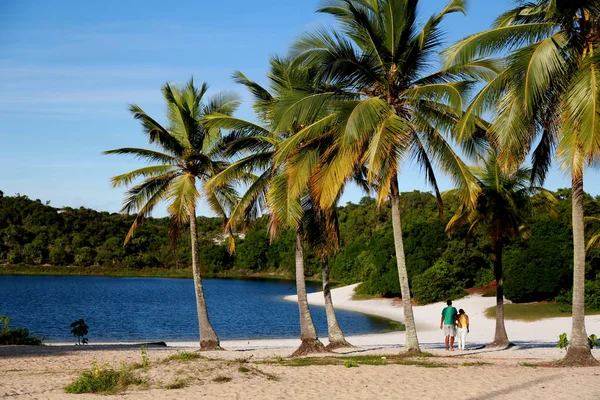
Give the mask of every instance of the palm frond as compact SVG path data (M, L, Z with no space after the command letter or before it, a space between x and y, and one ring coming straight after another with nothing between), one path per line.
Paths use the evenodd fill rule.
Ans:
M151 150L144 149L138 148L121 148L103 152L103 154L108 155L131 155L135 157L146 161L157 162L164 164L173 165L177 165L177 158L170 155Z
M445 68L457 64L463 64L467 63L471 60L492 56L497 53L508 49L512 49L526 45L532 44L545 39L555 33L557 26L552 21L517 25L501 26L469 36L465 38L443 51Z

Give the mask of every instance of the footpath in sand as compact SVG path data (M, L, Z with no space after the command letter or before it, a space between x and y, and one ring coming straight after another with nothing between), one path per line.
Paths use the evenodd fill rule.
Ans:
M182 351L195 351L198 343L169 343L167 348L149 348L150 367L134 371L147 383L138 387L130 387L123 393L104 395L85 394L75 395L65 394L62 388L71 382L95 360L101 365L106 363L118 369L122 362L130 365L141 361L140 348L124 345L94 345L90 346L54 345L40 347L20 346L0 346L0 399L251 399L336 399L341 398L364 399L382 398L397 399L600 399L600 368L548 368L537 364L561 358L565 351L555 348L558 334L570 331L570 318L557 318L531 323L507 321L508 336L518 345L508 350L476 349L493 338L494 321L484 317L483 311L494 304L494 299L475 295L456 301L455 305L466 310L471 319L470 351L444 352L439 325L442 303L414 308L420 340L424 351L431 353L430 357L405 359L401 357L404 332L348 337L349 341L359 347L338 350L336 355L298 361L287 359L298 344L299 340L226 341L222 343L226 351L202 353L202 357L190 361L166 360L169 356ZM402 307L398 302L382 299L351 301L354 286L333 289L334 304L338 307L402 321ZM588 333L600 332L600 315L586 318ZM309 294L310 304L322 304L322 293ZM346 368L345 360L353 360L358 367ZM592 353L600 359L600 351L596 349Z

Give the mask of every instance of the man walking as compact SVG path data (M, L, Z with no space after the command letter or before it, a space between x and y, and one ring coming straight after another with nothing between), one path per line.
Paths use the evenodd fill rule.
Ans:
M455 322L456 322L457 312L456 308L452 306L452 301L448 299L447 303L447 307L442 310L442 314L440 324L440 329L443 329L445 337L445 349L453 351L453 347L456 333Z

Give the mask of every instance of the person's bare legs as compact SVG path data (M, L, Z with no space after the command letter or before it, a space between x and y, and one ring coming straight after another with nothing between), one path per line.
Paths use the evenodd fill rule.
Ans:
M450 336L450 350L453 351L454 349L453 347L455 338L454 336Z
M449 350L449 346L450 336L445 336L445 349L448 350Z

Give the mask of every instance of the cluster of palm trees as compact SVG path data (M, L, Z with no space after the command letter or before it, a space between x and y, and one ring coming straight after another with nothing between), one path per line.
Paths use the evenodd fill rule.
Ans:
M196 205L200 198L226 220L225 229L233 234L261 214L269 214L271 236L284 227L296 230L296 273L302 344L296 354L325 350L317 337L307 303L304 282L304 247L308 242L323 261L323 278L331 347L348 345L335 319L328 286L327 258L339 248L335 207L346 185L352 181L377 194L378 203L391 202L395 247L406 328L406 351L419 351L402 240L399 170L404 160L415 160L434 189L443 218L443 196L457 198L461 205L447 226L450 234L461 223L471 223L471 229L483 229L492 240L498 289L496 345L509 345L503 321L502 250L508 239L527 235L522 216L537 206L553 207L551 199L540 187L554 159L572 174L574 251L573 329L566 361L571 362L594 362L587 343L584 320L584 279L585 257L583 206L583 179L585 169L600 158L600 3L596 0L548 0L518 1L518 7L499 16L491 29L468 37L443 50L441 25L446 15L466 12L466 0L453 0L437 14L419 24L418 0L330 0L317 11L336 18L335 29L320 29L305 34L292 45L289 56L272 58L266 89L237 71L233 78L252 93L257 122L241 120L233 115L240 100L224 92L203 103L207 85L197 89L192 80L182 89L165 85L163 92L168 108L168 124L165 128L136 106L130 107L149 139L163 151L125 148L106 152L112 154L130 154L159 165L143 168L113 178L114 185L132 185L139 177L143 181L128 190L123 211L138 213L127 240L159 201L167 200L172 221L170 234L173 239L188 222L192 233L193 266L202 349L220 346L208 319L197 258ZM453 179L456 189L441 195L434 175L437 168ZM431 72L431 65L441 56L442 69ZM532 166L529 170L521 167L530 155ZM470 168L463 158L483 168Z

